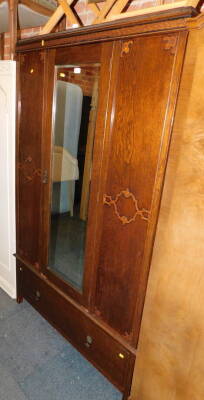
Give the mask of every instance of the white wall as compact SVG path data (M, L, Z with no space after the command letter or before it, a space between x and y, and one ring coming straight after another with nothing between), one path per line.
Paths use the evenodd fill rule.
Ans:
M15 259L13 255L15 252L15 126L16 82L16 63L13 61L0 61L0 287L6 291L12 298L16 297Z

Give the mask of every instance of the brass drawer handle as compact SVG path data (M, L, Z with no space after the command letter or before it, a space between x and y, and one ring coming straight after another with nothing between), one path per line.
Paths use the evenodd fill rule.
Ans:
M47 184L48 182L48 171L49 170L45 169L42 174L42 182L43 184Z
M41 295L39 291L37 290L35 294L35 300L38 301L40 300Z
M85 345L87 348L90 348L93 342L93 340L91 336L87 335Z

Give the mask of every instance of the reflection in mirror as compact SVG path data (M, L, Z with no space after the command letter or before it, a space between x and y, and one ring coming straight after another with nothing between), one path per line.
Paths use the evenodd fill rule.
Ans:
M49 268L76 289L82 291L84 267L84 250L86 231L91 173L94 136L97 110L98 90L99 64L88 64L86 65L71 65L56 67L57 71L57 76L55 92L54 132L53 143L52 166L52 196L50 230L49 261Z

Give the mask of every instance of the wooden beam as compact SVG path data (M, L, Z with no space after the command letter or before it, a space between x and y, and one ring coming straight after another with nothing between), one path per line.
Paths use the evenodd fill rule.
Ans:
M108 16L112 16L120 14L123 10L126 5L127 5L128 1L129 0L117 0L113 7L110 11L108 15Z
M64 14L64 10L63 10L62 6L58 6L58 7L44 26L42 30L39 33L39 35L50 33L51 31L60 20Z
M97 16L99 15L100 11L99 6L98 8L97 4L93 3L88 3L88 6L91 11Z
M51 32L52 30L60 20L65 13L63 8L62 5L59 5L58 7L51 17L40 32L39 35L47 34ZM75 0L67 0L68 5L70 6L73 2Z
M140 15L153 13L167 10L174 9L181 7L186 7L188 2L186 0L178 2L172 3L151 7L127 12L119 14L114 15L111 13L109 13L106 19L107 21L112 20L122 19L130 17L132 17Z
M61 5L63 9L65 14L66 14L66 16L71 23L72 25L81 26L81 24L79 20L78 20L74 14L74 13L71 8L67 2L67 0L58 0L60 5Z
M91 4L101 3L105 1L106 0L88 0L87 3L88 5Z
M97 24L103 22L106 16L107 15L114 4L116 0L106 0L105 4L104 5L99 14L94 21L93 24ZM126 2L129 0L125 0Z
M187 0L187 5L192 7L197 8L197 9L200 13L200 10L204 2L204 0L199 0L201 1L195 0Z
M53 15L54 10L52 10L44 6L39 4L39 3L34 2L31 0L19 0L19 4L23 5L27 7L33 11L38 13L49 17Z
M17 14L18 4L18 0L8 0L9 19L9 23L10 41L10 59L13 60L15 59L15 52L17 37Z

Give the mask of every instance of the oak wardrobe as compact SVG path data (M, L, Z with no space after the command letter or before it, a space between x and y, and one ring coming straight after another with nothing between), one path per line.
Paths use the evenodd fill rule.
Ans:
M18 302L25 298L123 393L126 400L129 396L154 239L173 123L188 34L188 19L197 13L191 8L181 8L176 10L66 31L19 41L17 45L17 55L19 76L18 93L17 176L17 264Z

